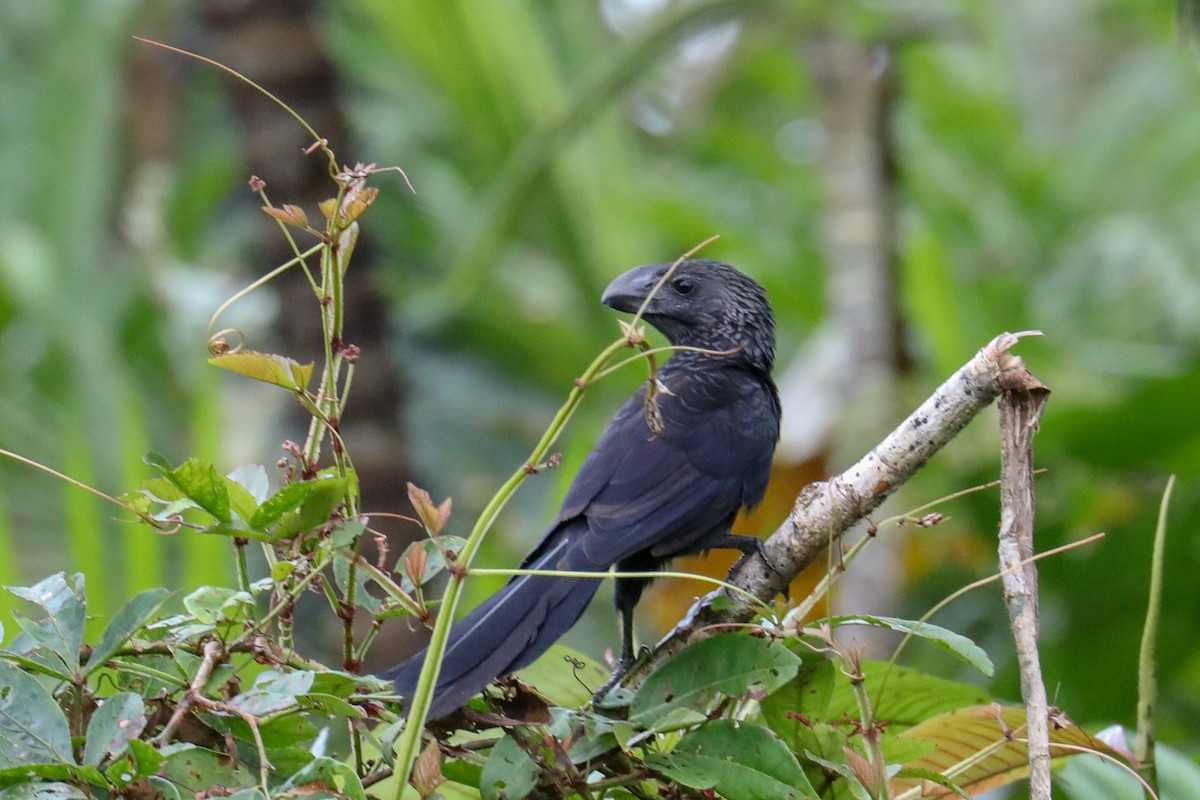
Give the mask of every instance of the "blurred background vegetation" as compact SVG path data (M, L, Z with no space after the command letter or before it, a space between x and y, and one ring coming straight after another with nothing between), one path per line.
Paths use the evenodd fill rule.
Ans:
M597 298L611 277L638 263L669 260L714 233L722 237L703 254L736 264L765 284L777 310L786 426L770 497L746 529L773 531L802 485L846 467L977 349L1002 330L1042 329L1018 350L1053 393L1038 440L1040 549L1105 530L1103 542L1041 562L1044 662L1051 695L1077 722L1133 724L1136 662L1155 513L1168 473L1180 475L1171 518L1160 669L1162 738L1200 751L1200 591L1200 485L1200 74L1193 51L1179 41L1171 5L1150 0L803 2L759 0L596 0L576 3L358 0L320 4L260 0L7 2L0 10L0 444L114 494L138 483L144 450L207 457L228 470L244 462L273 464L304 430L286 396L206 366L206 324L222 300L287 257L245 182L260 175L272 200L314 208L330 189L295 122L218 71L133 40L136 34L200 52L237 68L296 106L345 160L402 165L417 190L384 173L353 274L348 339L363 348L345 429L369 510L403 512L406 479L455 500L451 533L462 533L499 482L521 461L589 358L619 331ZM232 559L227 541L155 534L117 519L112 507L28 467L0 462L0 583L29 583L59 569L84 570L95 616L146 586L186 587L228 580ZM985 491L945 505L949 521L933 529L890 528L838 591L841 608L916 616L949 592L995 570L996 493ZM483 559L511 565L539 535L581 456L641 374L631 368L595 388L564 442L565 467L532 480L506 514ZM237 304L222 323L243 330L253 347L303 358L317 346L315 301L293 275ZM891 514L997 477L995 416L978 420L887 508ZM959 599L934 620L977 639L999 664L995 693L1020 697L998 586ZM645 638L673 622L701 586L663 585L647 606ZM574 642L595 655L615 638L615 624L602 605ZM416 646L401 621L373 666L381 668ZM905 658L955 677L953 667L914 646ZM396 553L415 530L385 525Z

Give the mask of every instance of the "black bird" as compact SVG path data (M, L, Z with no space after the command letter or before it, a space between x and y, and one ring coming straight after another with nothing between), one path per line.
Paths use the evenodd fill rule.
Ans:
M658 373L663 390L655 394L661 425L657 434L648 420L645 385L622 406L578 472L552 525L520 567L584 572L656 570L673 557L726 548L750 553L762 549L757 537L732 535L729 530L739 509L758 505L764 494L779 430L780 401L770 374L774 358L774 318L762 286L729 265L709 260L688 260L680 264L646 306L643 317L674 345L693 349L675 351ZM494 679L529 665L575 624L600 584L599 578L516 576L453 627L429 715L432 720L450 714ZM605 291L601 302L619 311L636 312L671 266L651 264L635 268L616 278ZM614 602L622 618L623 652L617 675L633 661L633 610L649 580L617 579ZM388 672L402 696L411 697L424 661L424 651Z

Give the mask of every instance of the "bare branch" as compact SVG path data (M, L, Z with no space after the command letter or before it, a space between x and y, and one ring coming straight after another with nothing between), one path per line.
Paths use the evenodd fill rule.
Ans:
M1032 560L1034 545L1033 439L1049 390L1022 366L1002 373L1000 383L1004 390L1000 404L1001 452L1001 515L999 535L999 560L1003 577L1004 595L1017 652L1022 693L1026 706L1028 749L1030 769L1030 793L1032 800L1051 800L1048 701L1041 670L1038 649L1038 612L1037 569Z
M801 492L790 515L763 545L770 565L757 555L747 558L729 581L767 604L784 591L792 579L820 556L826 546L837 541L850 527L870 513L912 476L978 414L1005 391L1001 376L1014 370L1025 370L1019 358L1008 353L1021 337L1039 332L1003 333L980 350L882 442L858 462L830 481L813 483ZM704 596L692 608L687 616L659 642L651 659L636 665L625 683L633 686L686 645L714 634L716 624L747 621L753 616L754 608L734 601L723 588Z

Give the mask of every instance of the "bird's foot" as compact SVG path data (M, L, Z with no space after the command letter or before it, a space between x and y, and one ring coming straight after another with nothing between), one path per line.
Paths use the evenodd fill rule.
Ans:
M628 672L635 662L635 659L630 655L624 655L617 661L609 678L593 695L593 705L598 707L605 705L606 698L610 691L619 684L622 679Z

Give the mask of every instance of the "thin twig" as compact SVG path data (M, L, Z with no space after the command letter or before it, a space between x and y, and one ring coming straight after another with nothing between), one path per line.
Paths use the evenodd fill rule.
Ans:
M185 692L169 721L155 739L155 743L160 746L168 743L183 720L192 704L202 696L203 689L211 678L212 674L222 650L219 642L212 640L205 643L201 663L189 687Z

